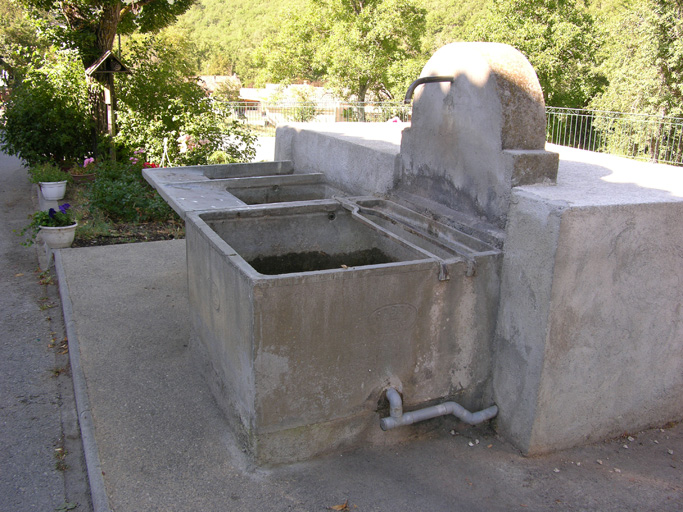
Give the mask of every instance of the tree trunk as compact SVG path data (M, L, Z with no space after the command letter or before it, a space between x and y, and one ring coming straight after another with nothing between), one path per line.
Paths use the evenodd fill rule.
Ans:
M104 5L96 20L92 20L89 16L91 12L82 8L77 2L64 2L62 9L71 30L92 33L95 37L94 48L80 48L81 58L86 69L99 59L104 53L112 49L121 17L122 1L117 1L108 5ZM109 122L105 100L104 87L109 84L108 76L96 74L88 78L91 113L94 123L93 144L92 149L95 154L97 150L97 141L99 137L108 133Z
M358 95L359 109L359 122L365 122L365 105L364 105L368 87L367 82L361 80L359 87Z
M98 53L97 60L106 52L112 50L121 14L121 3L120 1L110 5L104 6L102 11L95 31L96 39L96 48ZM105 94L103 88L108 87L112 84L109 75L103 74L97 74L92 76L90 91L91 91L91 107L95 123L96 131L98 138L109 133L109 125L114 121L109 119L107 106L105 100ZM93 148L95 153L97 148Z

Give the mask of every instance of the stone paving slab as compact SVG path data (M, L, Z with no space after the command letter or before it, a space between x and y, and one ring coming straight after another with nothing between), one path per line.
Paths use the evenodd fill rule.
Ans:
M110 509L118 512L145 511L314 511L331 510L392 511L600 510L605 511L649 510L674 511L683 503L683 426L675 425L544 457L524 458L487 426L467 427L448 417L431 421L431 433L401 446L370 447L284 467L261 469L251 467L233 442L227 425L202 379L195 373L188 349L189 330L184 240L61 250L59 261L63 292L68 295L71 308L67 315L79 348L80 365L85 380L96 450L101 469L105 498Z

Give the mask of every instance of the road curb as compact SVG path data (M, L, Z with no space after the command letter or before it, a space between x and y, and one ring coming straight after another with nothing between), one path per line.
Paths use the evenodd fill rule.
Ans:
M69 349L69 355L76 406L87 470L93 508L94 512L113 512L110 507L102 472L94 431L94 426L91 414L90 405L85 377L80 361L80 349L74 321L72 305L69 294L68 285L61 258L61 250L54 250L55 268L57 275L67 337Z

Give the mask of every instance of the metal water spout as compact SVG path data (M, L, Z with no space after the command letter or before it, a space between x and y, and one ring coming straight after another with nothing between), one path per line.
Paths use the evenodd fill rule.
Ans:
M404 99L404 104L410 104L415 89L420 85L428 83L447 82L453 82L454 78L453 76L428 76L426 77L421 77L417 79L413 82L409 86Z

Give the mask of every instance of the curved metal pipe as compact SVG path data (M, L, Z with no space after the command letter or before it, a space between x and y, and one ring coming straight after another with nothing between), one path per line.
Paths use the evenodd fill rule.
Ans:
M410 104L415 89L420 85L428 83L447 82L453 82L454 78L453 76L429 76L425 77L421 77L412 82L408 88L404 100L404 104Z
M399 418L403 415L402 400L400 394L393 388L388 388L386 392L386 396L390 406L390 416L394 418Z
M422 409L415 411L408 412L396 417L392 416L380 419L380 427L384 431L441 416L452 414L462 421L471 425L475 425L491 419L497 415L498 409L496 405L474 413L471 412L455 402L444 402L444 403ZM392 387L387 390L387 397L392 407L392 400L389 393L399 395Z

